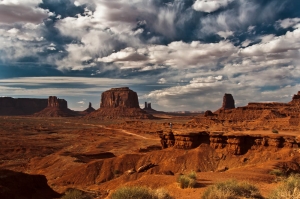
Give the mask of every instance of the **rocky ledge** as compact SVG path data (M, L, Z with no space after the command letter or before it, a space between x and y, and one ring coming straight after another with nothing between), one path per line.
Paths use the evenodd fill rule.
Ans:
M222 132L206 132L206 131L186 133L174 132L170 131L160 134L162 148L168 148L172 147L180 149L190 149L195 148L199 146L204 143L209 144L212 148L216 149L225 150L229 153L236 155L241 155L245 154L249 150L256 150L270 148L270 149L291 148L300 148L300 140L297 140L295 136L269 135L264 135L256 134L258 135L238 134L226 134Z

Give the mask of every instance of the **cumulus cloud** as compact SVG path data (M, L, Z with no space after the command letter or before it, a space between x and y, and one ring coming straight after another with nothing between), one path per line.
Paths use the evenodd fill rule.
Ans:
M233 1L234 0L196 0L194 4L193 5L193 9L197 10L195 11L200 11L210 13L215 11L223 7L226 7L229 3Z

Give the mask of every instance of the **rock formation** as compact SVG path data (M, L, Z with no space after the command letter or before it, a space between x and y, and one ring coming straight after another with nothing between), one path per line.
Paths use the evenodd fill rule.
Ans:
M89 102L89 106L85 111L84 109L84 113L90 113L95 111L95 110L92 106L91 102Z
M127 87L123 87L121 88L113 88L109 90L102 93L101 98L100 109L99 109L92 113L87 116L89 118L112 119L119 118L136 118L141 119L152 118L153 116L140 109L138 99L137 93L131 90Z
M67 109L68 108L67 105L67 101L63 99L59 99L55 96L49 96L48 101L48 107L54 107L63 109Z
M31 175L23 173L7 170L0 170L0 174L1 178L0 183L0 198L4 199L23 198L23 199L28 198L46 198L44 199L58 198L62 195L58 193L51 189L49 185L47 184L47 180L45 176L43 175Z
M47 99L39 99L21 98L1 97L0 100L0 115L5 116L27 115L31 115L42 110L47 107Z
M139 105L137 94L137 93L131 90L127 87L123 87L121 88L113 88L109 90L102 93L101 99L100 108L116 108L120 107L125 108L140 108Z
M223 103L221 109L225 110L228 109L234 109L235 107L235 102L233 96L230 94L225 93L225 95L223 97Z
M39 112L34 114L34 116L39 117L68 117L77 116L78 114L78 113L69 109L68 110L67 102L66 100L57 98L56 96L49 96L48 101L48 105L46 108Z
M204 127L216 129L223 131L227 131L229 129L235 131L235 129L243 130L247 129L258 130L270 130L275 129L279 130L283 129L294 130L298 130L300 127L300 91L298 94L294 95L292 101L288 103L271 102L265 103L251 102L246 106L228 109L234 106L234 101L231 95L225 94L222 108L214 112L214 116L209 112L207 112L203 115L196 118L191 121L190 124L197 125L198 127L202 126L204 130Z
M176 132L167 132L160 136L161 140L162 148L168 148L172 147L180 149L190 149L195 148L203 144L209 144L212 148L217 149L224 150L233 155L241 155L245 154L248 150L267 149L267 148L271 149L288 148L296 148L300 147L300 143L295 136L269 135L263 135L231 134L226 134L222 132L214 132L212 133L204 131L199 132L184 133Z
M300 91L298 91L298 93L294 95L291 102L288 103L290 104L294 104L294 105L298 104L299 106L300 102Z

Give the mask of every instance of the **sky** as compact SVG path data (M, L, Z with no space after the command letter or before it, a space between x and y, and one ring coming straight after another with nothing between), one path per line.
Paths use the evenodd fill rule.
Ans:
M141 109L145 101L152 103L152 108L164 111L195 111L216 110L221 106L224 93L232 93L237 106L245 106L249 102L289 102L294 94L300 89L300 0L148 0L0 0L0 96L8 96L18 98L46 98L53 95L68 101L69 108L76 110L85 110L91 101L95 109L99 108L101 93L113 87L128 87L137 92Z

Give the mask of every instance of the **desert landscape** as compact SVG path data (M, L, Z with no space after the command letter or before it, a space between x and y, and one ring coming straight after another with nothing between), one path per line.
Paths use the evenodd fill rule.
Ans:
M74 111L69 109L66 100L51 96L47 100L41 99L26 99L0 98L0 198L99 198L114 198L114 192L123 187L145 187L161 194L155 198L193 199L198 198L205 198L205 193L212 185L232 180L239 182L246 182L258 188L260 194L244 196L239 198L269 198L270 194L284 181L284 176L300 173L300 131L299 118L300 92L294 95L289 103L250 103L244 107L235 107L235 102L232 94L225 94L221 108L213 112L208 110L203 114L184 114L163 112L152 109L151 105L145 103L145 109L140 108L137 93L126 87L121 88L113 88L102 93L100 108L96 110L90 105L85 111ZM185 188L179 179L183 176L189 176L193 179L193 183ZM231 198L224 195L220 198ZM218 198L213 196L209 198Z

